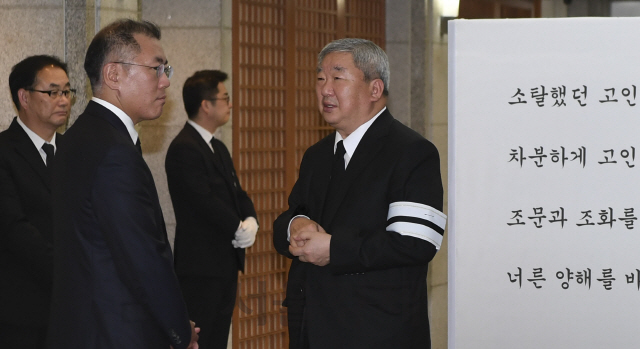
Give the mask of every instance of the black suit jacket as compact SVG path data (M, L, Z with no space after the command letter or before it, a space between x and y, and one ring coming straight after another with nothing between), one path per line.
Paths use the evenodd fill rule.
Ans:
M299 177L289 197L289 209L274 222L274 245L281 254L293 258L288 250L287 229L291 218L298 214L304 214L321 224L332 236L330 250L330 262L325 268L302 262L294 257L290 270L285 304L289 310L291 348L300 348L300 330L304 313L304 330L312 348L430 348L430 341L427 302L427 265L435 254L444 229L442 220L443 190L440 177L438 152L431 143L393 118L386 110L374 122L366 132L352 156L340 185L328 193L335 135L331 134L308 149L302 160ZM402 206L398 212L389 209L392 204ZM400 224L403 228L396 232L394 223ZM419 214L405 207L414 207ZM438 222L443 226L435 226L432 221ZM429 235L420 235L428 229ZM434 241L424 237L430 235Z
M235 171L230 154L223 143L214 139L220 152L222 163L211 150L200 134L187 122L184 127L172 142L168 150L165 163L168 185L176 217L176 234L174 246L176 274L188 276L208 276L230 278L236 278L238 271L244 268L245 249L234 248L231 242L241 221L249 217L257 217L252 201L241 186Z
M2 283L0 290L0 323L30 326L43 326L47 325L53 270L50 176L48 170L35 146L15 117L9 128L0 134L0 235L2 239L0 246L0 279ZM60 144L63 137L58 133L55 140Z
M173 268L172 255L152 174L131 139L122 121L107 109L91 100L84 112L65 134L66 142L59 148L53 168L54 246L54 259L55 265L53 299L49 336L50 348L80 349L93 348L168 348L170 344L176 349L184 349L190 344L191 330L187 313Z

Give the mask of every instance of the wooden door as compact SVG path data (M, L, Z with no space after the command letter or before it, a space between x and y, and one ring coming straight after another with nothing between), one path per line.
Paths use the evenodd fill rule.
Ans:
M460 0L459 7L459 18L472 19L505 18L527 18L540 17L541 7L541 0Z

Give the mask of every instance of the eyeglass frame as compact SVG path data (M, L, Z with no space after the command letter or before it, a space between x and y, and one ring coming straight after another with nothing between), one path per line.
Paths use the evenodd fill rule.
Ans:
M169 65L161 64L155 67L151 66L134 63L126 62L116 61L114 62L109 62L112 63L139 66L150 68L156 70L156 77L159 78L161 77L163 73L167 76L168 80L172 77L173 73L173 67Z
M205 98L203 99L211 101L220 100L226 100L228 106L231 100L231 96L230 95L226 95L228 96L221 98L215 97L217 98Z
M48 94L51 99L55 100L63 96L67 97L70 101L71 100L76 96L76 89L60 90L55 89L53 90L39 90L31 88L25 90L33 92L37 92L41 93Z

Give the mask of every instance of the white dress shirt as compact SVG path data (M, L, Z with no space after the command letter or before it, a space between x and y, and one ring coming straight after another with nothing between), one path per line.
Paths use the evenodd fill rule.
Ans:
M54 155L57 149L56 144L56 131L54 134L50 142L47 142L26 126L18 115L17 120L18 124L22 127L38 150L41 157L46 166L46 160L47 156L42 148L43 144L48 143L54 146Z
M211 150L215 153L215 151L212 146L211 141L214 137L214 135L203 127L198 124L190 119L188 119L187 122L188 123L196 129L196 130L207 144Z
M344 156L345 164L345 170L347 167L349 162L361 140L368 129L377 118L380 114L386 110L386 105L382 110L378 112L375 116L365 123L360 126L346 138L344 140L338 131L336 135L334 143L334 154L335 154L337 143L342 140L346 151Z
M114 105L108 102L103 100L96 97L92 97L92 101L93 101L103 106L108 109L116 115L125 125L134 144L136 144L138 139L138 133L135 128L135 126L131 118L124 112L120 109Z

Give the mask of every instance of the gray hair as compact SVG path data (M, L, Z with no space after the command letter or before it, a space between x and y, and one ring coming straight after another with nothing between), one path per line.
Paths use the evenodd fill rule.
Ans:
M378 46L374 43L366 39L350 38L346 38L333 41L326 45L318 55L318 71L320 71L320 67L323 60L327 55L333 52L344 52L351 53L355 66L364 73L364 78L366 82L379 78L383 81L384 87L383 94L388 97L389 79L390 75L388 58L385 52Z

